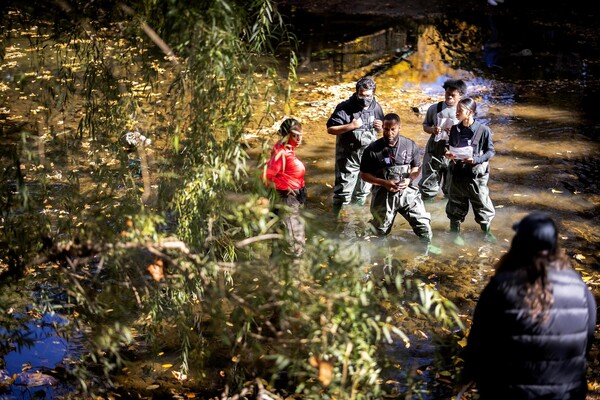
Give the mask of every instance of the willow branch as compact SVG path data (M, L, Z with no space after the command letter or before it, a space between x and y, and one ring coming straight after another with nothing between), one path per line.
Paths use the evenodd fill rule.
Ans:
M140 19L142 29L146 34L165 54L168 59L173 63L175 67L179 68L180 64L175 55L173 51L163 39L144 21ZM134 17L136 16L135 11L130 7L123 3L119 2L118 6L127 14Z

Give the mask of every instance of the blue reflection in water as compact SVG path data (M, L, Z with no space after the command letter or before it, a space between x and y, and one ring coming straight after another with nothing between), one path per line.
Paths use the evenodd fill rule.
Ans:
M80 352L75 346L77 339L71 343L64 338L60 337L54 327L56 325L63 326L68 324L69 320L57 314L45 314L40 319L26 323L22 329L24 344L17 347L13 350L4 355L5 368L0 376L0 382L16 377L14 383L0 391L0 400L22 399L20 400L51 398L60 393L64 393L70 390L68 386L60 383L47 373L58 366L64 368L63 362ZM4 328L0 328L0 335L6 333Z

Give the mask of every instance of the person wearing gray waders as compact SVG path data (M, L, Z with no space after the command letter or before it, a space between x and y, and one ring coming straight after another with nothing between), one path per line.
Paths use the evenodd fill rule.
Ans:
M400 117L393 112L385 116L383 120L383 137L370 144L364 152L360 167L361 178L372 185L372 194L370 210L372 215L371 225L375 234L379 236L386 236L391 231L397 212L403 216L424 245L425 254L439 254L440 249L431 245L432 233L430 222L430 214L426 211L419 192L413 180L419 176L420 170L420 156L418 147L413 140L400 135Z
M361 179L359 175L361 158L366 147L377 138L382 129L383 110L375 98L376 82L370 77L363 77L356 82L356 92L348 99L338 104L326 124L328 134L336 135L335 172L335 182L333 190L333 214L338 215L342 207L352 202L360 205L364 205L369 194L371 185Z
M422 175L419 181L419 188L422 198L426 202L433 201L440 189L446 197L448 190L448 166L449 160L444 157L447 149L449 132L451 127L459 121L456 118L456 106L458 102L467 92L467 86L465 82L459 79L447 79L442 86L445 90L444 100L430 106L427 110L423 124L423 131L430 135L425 150L423 158Z
M489 195L488 181L489 177L489 161L495 154L490 128L475 120L477 102L470 98L463 98L458 102L456 117L460 122L451 128L449 140L449 149L445 156L450 160L449 173L448 201L446 205L446 214L450 221L450 231L455 234L454 242L458 245L464 245L464 240L460 235L460 225L464 221L469 210L469 204L472 206L475 220L480 226L485 235L484 240L495 244L496 239L490 230L492 221L495 216L495 210Z

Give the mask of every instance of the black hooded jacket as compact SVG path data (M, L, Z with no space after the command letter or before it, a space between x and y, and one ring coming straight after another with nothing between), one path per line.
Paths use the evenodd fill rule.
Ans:
M464 381L474 380L481 395L481 400L500 399L554 399L558 400L585 399L587 391L586 376L587 356L596 321L596 304L593 296L577 272L569 268L562 270L548 269L548 279L551 284L554 300L548 321L544 323L533 321L523 303L525 275L523 271L511 271L499 272L491 278L481 295L475 310L473 322L464 356L465 360Z

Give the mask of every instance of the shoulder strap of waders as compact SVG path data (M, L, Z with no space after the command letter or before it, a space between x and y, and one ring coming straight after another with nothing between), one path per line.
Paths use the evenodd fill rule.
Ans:
M483 124L479 123L479 125L472 139L472 144L477 144L477 145L479 152L481 152L481 148L480 143L485 127Z
M444 101L441 101L437 103L437 113L439 114L442 110L443 105Z

